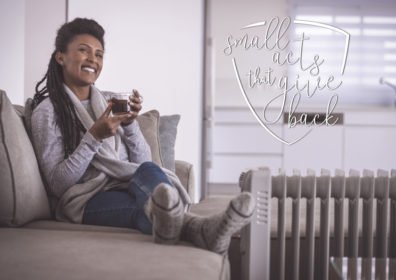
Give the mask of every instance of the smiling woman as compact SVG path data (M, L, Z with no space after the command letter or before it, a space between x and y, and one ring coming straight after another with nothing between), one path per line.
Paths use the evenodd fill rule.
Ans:
M57 121L61 132L64 137L63 141L64 157L67 158L77 146L81 137L80 132L85 132L85 129L77 117L75 109L66 95L64 84L68 86L75 94L84 100L88 98L90 87L98 78L100 71L94 76L84 78L82 74L82 63L99 64L99 63L92 61L93 56L87 56L88 52L82 51L92 45L104 52L104 29L94 21L85 19L78 18L71 23L63 25L58 31L55 43L55 49L51 57L47 72L41 81L36 84L36 93L34 97L34 106L37 106L42 100L48 96L57 114ZM46 81L45 86L40 89L40 86ZM100 62L100 70L102 66L102 60Z
M75 85L78 87L70 88L73 92L77 94L80 100L85 100L89 98L89 85L93 84L99 76L103 65L103 57L104 49L102 43L92 35L86 34L82 34L74 37L74 38L69 44L66 52L56 52L55 59L63 68L63 77L66 84L70 86Z
M122 114L111 114L112 101L108 102L103 94L94 84L100 75L103 65L104 43L104 30L95 20L82 18L78 18L63 25L58 31L54 50L45 76L36 86L31 122L33 143L50 195L53 199L53 209L56 219L69 222L139 229L144 234L152 234L157 243L175 244L182 238L200 247L222 254L226 254L232 234L248 223L253 212L254 202L249 193L243 193L234 198L224 213L209 217L199 217L186 212L191 201L185 189L176 175L170 170L162 169L151 161L150 149L141 131L136 118L142 108L139 92L135 89L129 97L130 111Z

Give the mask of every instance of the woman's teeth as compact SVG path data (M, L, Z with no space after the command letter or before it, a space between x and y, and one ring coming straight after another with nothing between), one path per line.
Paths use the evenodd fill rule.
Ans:
M97 72L95 70L95 69L88 67L82 67L83 72L84 71L87 71L93 73Z

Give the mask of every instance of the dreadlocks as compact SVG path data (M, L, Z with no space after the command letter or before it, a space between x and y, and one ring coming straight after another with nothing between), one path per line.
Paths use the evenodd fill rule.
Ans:
M88 34L93 36L100 41L104 49L104 29L94 20L83 18L77 18L72 21L61 26L57 33L55 44L55 49L51 56L47 71L43 78L36 84L34 97L32 105L33 109L48 96L53 105L56 116L56 121L59 127L63 137L64 153L65 160L73 152L80 142L82 134L86 132L77 115L73 104L69 97L65 91L63 83L64 83L62 67L56 62L55 55L58 51L62 52L66 52L68 45L76 35L84 34Z

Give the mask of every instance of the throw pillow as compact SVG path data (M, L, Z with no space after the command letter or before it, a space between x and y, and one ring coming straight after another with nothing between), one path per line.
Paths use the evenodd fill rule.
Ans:
M168 116L161 116L160 119L159 127L160 149L164 167L175 172L175 147L177 132L177 127L180 120L180 115L172 115Z
M150 147L151 152L152 156L152 161L162 167L164 167L160 149L159 128L159 112L156 110L152 110L139 115L137 118L142 133Z
M40 173L36 157L31 143L25 129L22 118L16 112L5 92L0 90L0 190L0 225L5 226L19 226L37 219L46 219L50 218L50 213L48 199Z
M31 141L32 141L31 123L32 109L33 98L28 98L25 103L24 112L24 121L26 130Z

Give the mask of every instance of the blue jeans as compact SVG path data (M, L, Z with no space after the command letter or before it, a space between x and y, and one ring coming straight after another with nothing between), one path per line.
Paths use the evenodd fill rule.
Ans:
M158 184L163 183L171 184L165 173L155 164L151 162L143 162L138 168L128 183L128 190L108 191L99 192L89 200L85 208L82 223L85 224L107 226L132 228L139 230L143 233L148 234L152 234L152 225L148 218L144 212L144 205Z

